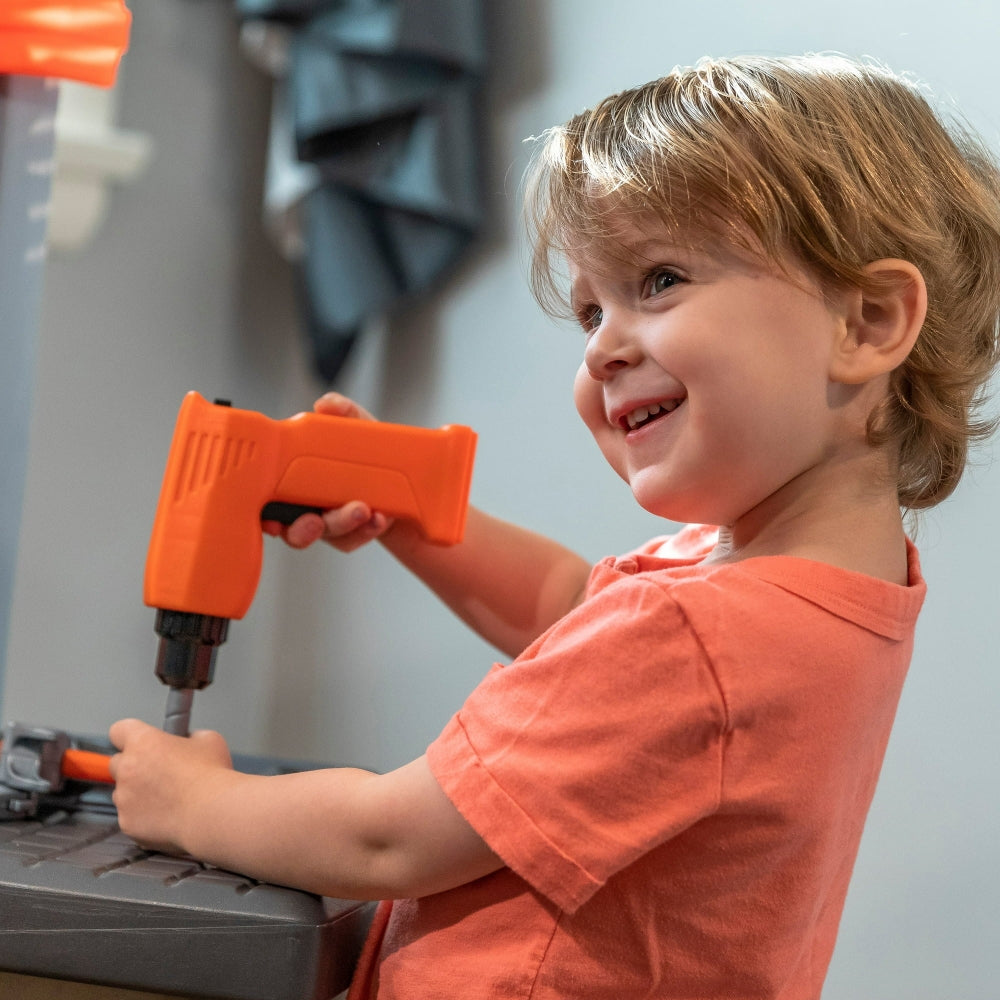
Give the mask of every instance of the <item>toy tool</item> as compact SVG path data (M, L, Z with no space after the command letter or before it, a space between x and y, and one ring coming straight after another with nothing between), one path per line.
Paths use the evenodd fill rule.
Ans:
M68 734L61 730L10 723L5 727L0 745L0 819L34 816L41 802L57 802L59 794L64 792L67 781L107 784L114 783L109 770L109 755L79 748Z
M193 391L182 402L170 448L146 564L144 602L157 610L156 631L161 638L155 674L170 688L164 729L186 736L193 692L212 682L216 649L226 638L229 620L242 618L250 606L261 573L263 545L261 519L289 522L305 510L325 510L356 499L389 516L414 521L428 541L448 546L462 540L477 435L468 427L448 426L435 430L312 413L277 420L218 401L212 404Z

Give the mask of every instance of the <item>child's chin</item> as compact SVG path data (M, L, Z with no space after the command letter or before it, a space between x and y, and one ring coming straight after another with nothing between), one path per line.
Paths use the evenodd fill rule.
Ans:
M662 490L651 489L634 483L630 483L633 494L639 506L649 513L659 518L678 523L691 523L699 518L687 518L683 512L690 506L681 502L676 498L669 495L665 496Z
M630 486L635 500L647 512L659 518L679 524L715 524L726 523L718 519L722 512L711 498L705 498L693 493L683 494L667 488L663 482L651 481L651 477L641 477L631 479Z

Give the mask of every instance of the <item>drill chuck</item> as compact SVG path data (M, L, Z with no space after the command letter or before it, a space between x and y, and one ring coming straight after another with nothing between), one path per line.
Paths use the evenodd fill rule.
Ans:
M217 647L227 639L229 619L201 614L158 609L154 631L161 637L155 671L161 681L174 689L200 690L210 684L213 678Z

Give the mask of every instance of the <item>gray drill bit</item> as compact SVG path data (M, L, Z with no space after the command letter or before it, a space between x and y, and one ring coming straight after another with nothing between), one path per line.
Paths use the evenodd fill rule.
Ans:
M190 718L194 694L194 689L178 688L170 688L168 694L167 705L163 729L168 733L185 737L189 735Z

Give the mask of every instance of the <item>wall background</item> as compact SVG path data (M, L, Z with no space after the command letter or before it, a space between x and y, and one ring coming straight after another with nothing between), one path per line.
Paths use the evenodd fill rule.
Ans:
M183 0L130 0L135 32L122 74L120 123L153 136L157 151L144 177L117 192L108 225L86 253L49 260L3 709L5 717L97 733L125 714L160 722L166 693L153 676L153 613L140 603L145 549L177 406L189 388L280 417L308 408L323 388L310 374L296 325L290 274L262 233L259 207L270 85L238 52L231 5ZM658 528L634 507L574 416L569 390L581 348L577 333L542 317L527 292L517 226L518 182L528 154L522 140L604 96L707 54L782 53L824 49L874 55L923 79L997 143L1000 107L994 75L997 16L991 4L952 0L946 15L926 0L818 4L771 0L679 5L638 1L511 0L487 7L493 65L485 104L490 234L438 296L401 310L369 331L341 388L387 419L425 425L468 423L481 433L473 502L559 538L591 558L628 548ZM1000 496L1000 471L986 452L954 498L923 521L919 538L931 587L911 673L862 849L826 993L826 1000L992 1000L996 995L1000 933L1000 808L997 797L1000 618L994 571L1000 551L992 519ZM294 553L269 540L258 598L219 655L216 684L195 700L195 724L222 730L236 750L391 768L420 753L495 658L376 548L343 558L327 549Z

